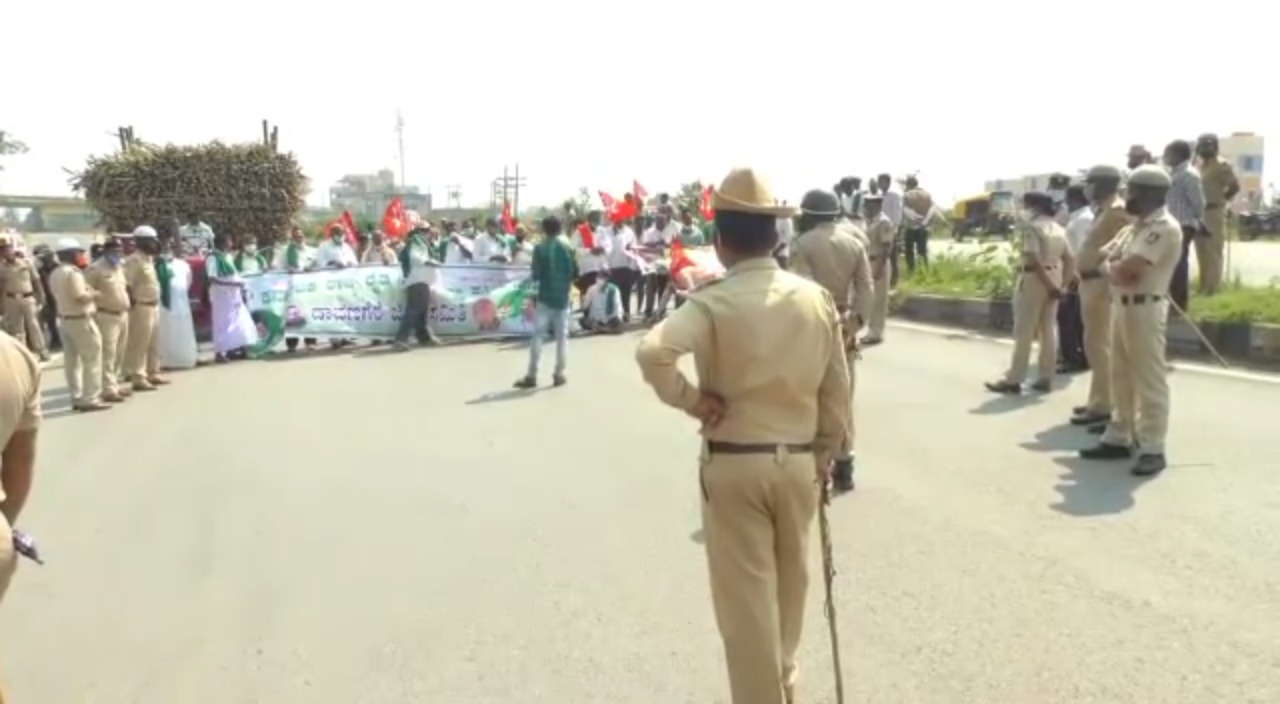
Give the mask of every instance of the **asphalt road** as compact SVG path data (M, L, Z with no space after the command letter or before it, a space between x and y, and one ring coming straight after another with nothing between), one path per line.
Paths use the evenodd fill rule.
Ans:
M1280 285L1280 242L1268 241L1264 242L1232 242L1230 250L1229 270L1232 276L1238 276L1243 283L1250 285ZM970 241L961 243L945 240L932 240L930 244L931 251L947 252L959 254L980 252L988 246ZM1198 271L1193 254L1192 259L1193 276ZM1002 242L996 246L1007 252L1008 244Z
M58 704L601 704L707 704L726 700L719 644L710 609L699 530L694 428L650 397L632 365L633 336L573 341L570 386L519 397L503 392L524 364L523 350L474 344L395 356L340 356L236 364L175 375L173 386L103 415L67 416L60 384L49 383L38 483L23 525L39 537L49 565L24 564L2 611L3 673L12 701ZM868 351L860 371L860 490L833 508L839 569L837 602L850 704L1186 704L1280 702L1280 446L1270 442L1280 391L1274 380L1177 372L1171 470L1158 480L1137 484L1119 467L1072 460L1087 436L1061 423L1082 395L1082 378L1060 393L1019 401L987 396L979 383L1000 373L1010 348L993 342L894 327L887 345ZM816 563L811 616L804 647L802 703L831 702L831 672Z

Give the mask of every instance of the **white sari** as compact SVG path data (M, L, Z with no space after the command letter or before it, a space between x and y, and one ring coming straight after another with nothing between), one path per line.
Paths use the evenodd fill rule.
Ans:
M159 326L159 343L162 368L170 370L195 368L197 364L197 343L189 297L193 274L189 264L181 258L174 258L168 261L173 276L169 288L170 307L161 307Z

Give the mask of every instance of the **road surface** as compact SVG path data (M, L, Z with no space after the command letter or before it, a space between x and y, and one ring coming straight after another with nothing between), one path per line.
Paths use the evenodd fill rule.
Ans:
M1230 253L1230 272L1245 284L1258 286L1265 285L1280 285L1280 242L1232 242ZM930 242L931 251L945 252L957 254L981 252L987 245L970 241L959 243L947 240L934 240ZM1194 276L1198 270L1193 254L1192 258L1192 271ZM1007 252L1008 244L1002 242L996 246Z
M3 609L4 675L12 701L58 704L670 704L727 702L719 645L708 601L694 465L697 440L690 423L656 403L637 378L631 336L573 341L570 386L516 397L504 392L525 363L522 349L473 344L396 356L335 356L236 364L177 375L173 386L106 414L68 417L59 385L50 382L39 479L24 525L40 538L48 566L24 564ZM839 567L838 608L850 702L894 704L1186 704L1280 702L1280 447L1272 440L1280 390L1275 381L1178 372L1170 470L1159 480L1138 484L1120 466L1082 463L1071 457L1087 436L1062 424L1085 381L1047 397L1015 400L986 396L979 383L1000 373L1010 348L995 342L894 327L887 345L868 351L860 372L860 490L833 508ZM803 658L802 703L831 702L831 670L816 570Z

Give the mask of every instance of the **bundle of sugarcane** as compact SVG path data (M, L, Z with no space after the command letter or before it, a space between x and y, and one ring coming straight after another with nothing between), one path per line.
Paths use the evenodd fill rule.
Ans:
M73 176L71 185L102 217L102 224L114 232L129 232L139 225L148 224L163 232L194 214L220 234L270 236L288 231L304 206L308 183L293 155L277 151L277 132L264 124L264 139L262 144L226 144L218 142L192 146L150 145L134 138L132 128L120 129L121 152L90 158L83 171Z

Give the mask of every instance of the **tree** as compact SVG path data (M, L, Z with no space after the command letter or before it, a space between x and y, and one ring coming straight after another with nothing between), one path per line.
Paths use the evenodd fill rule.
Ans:
M14 138L4 130L0 130L0 157L5 157L19 155L26 153L29 150L26 144ZM0 171L3 171L3 164L0 162Z

